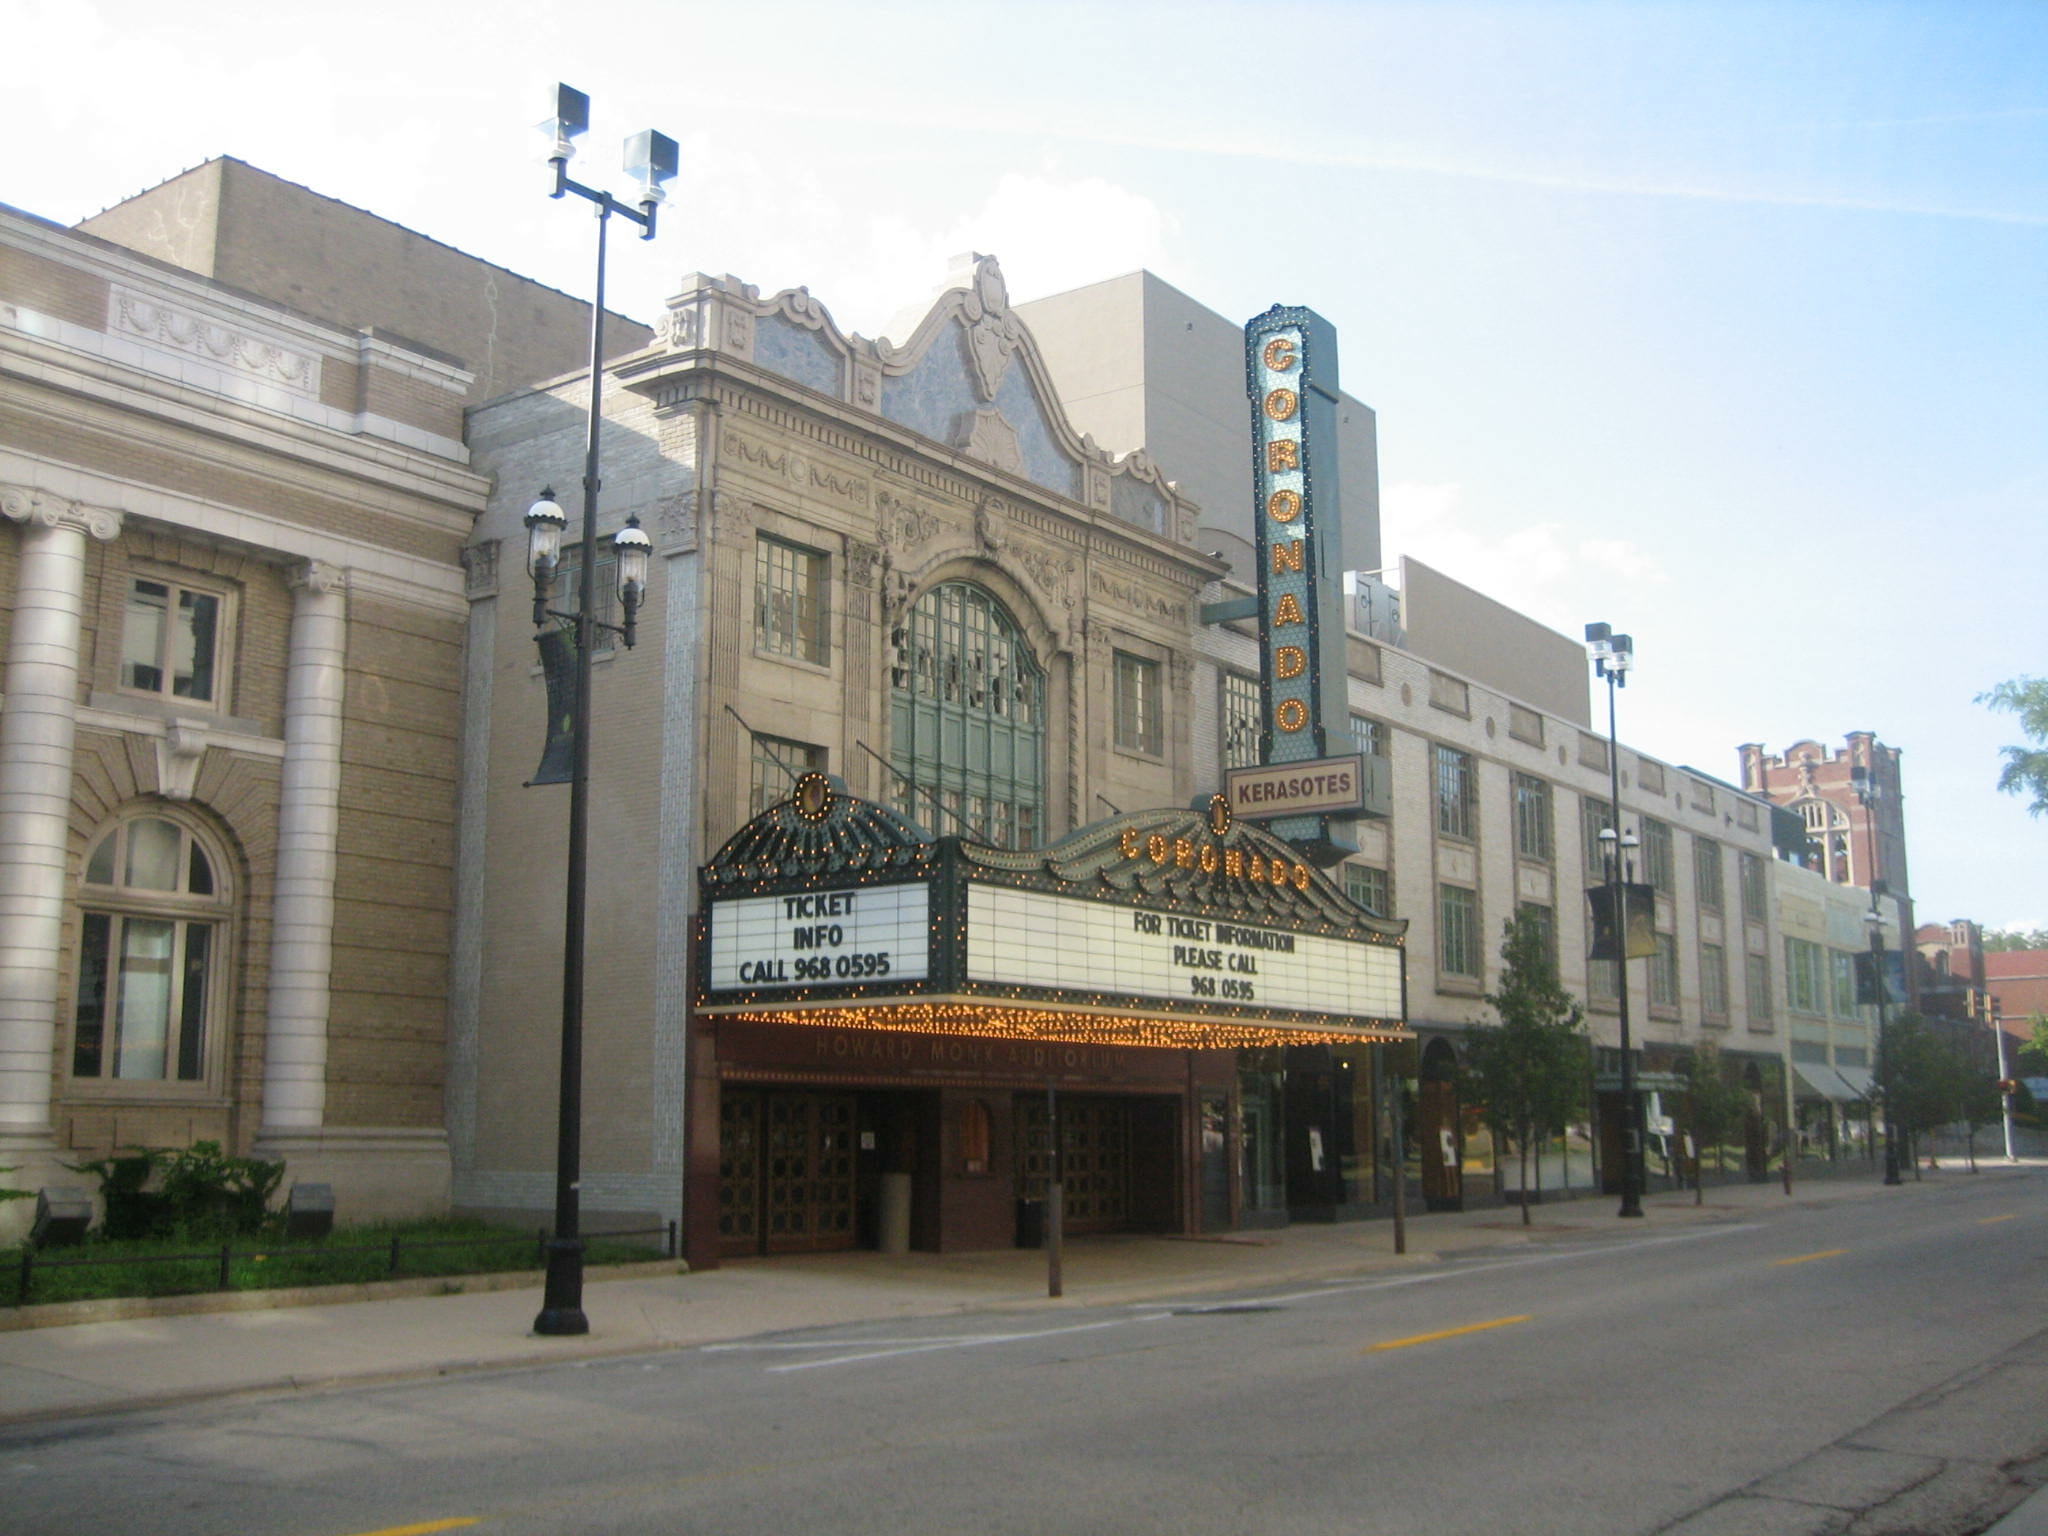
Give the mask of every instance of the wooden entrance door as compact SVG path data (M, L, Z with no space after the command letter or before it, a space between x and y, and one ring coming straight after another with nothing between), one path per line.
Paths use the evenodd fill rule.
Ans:
M723 1248L730 1253L780 1253L851 1248L856 1244L855 1101L853 1094L726 1088L721 1099L720 1229Z
M1119 1099L1061 1095L1059 1099L1064 1230L1069 1233L1094 1233L1124 1230L1131 1220L1131 1118L1129 1104ZM1052 1170L1044 1094L1021 1095L1017 1117L1019 1197L1043 1201Z

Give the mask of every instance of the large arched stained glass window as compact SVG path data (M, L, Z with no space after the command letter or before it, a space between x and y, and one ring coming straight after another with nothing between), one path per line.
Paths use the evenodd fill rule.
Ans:
M1021 632L1006 610L985 590L966 583L947 583L926 592L893 635L891 764L895 772L893 803L898 811L940 834L955 832L998 847L1037 847L1045 834L1044 785L1045 677Z
M121 821L100 836L88 858L79 898L82 912L72 1057L73 1078L186 1083L205 1082L215 1050L223 939L232 899L218 856L184 823L149 813Z

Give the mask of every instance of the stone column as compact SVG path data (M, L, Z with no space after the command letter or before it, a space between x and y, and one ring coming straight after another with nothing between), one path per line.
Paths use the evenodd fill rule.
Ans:
M270 959L262 1141L319 1130L324 1119L346 640L345 571L314 560L299 567L291 579L296 599L289 643L285 732Z
M0 487L0 513L24 525L0 719L0 1162L19 1164L16 1187L34 1187L57 1170L36 1165L55 1156L51 1097L60 958L69 881L69 830L87 536L110 541L121 529L120 513L85 507L42 491Z

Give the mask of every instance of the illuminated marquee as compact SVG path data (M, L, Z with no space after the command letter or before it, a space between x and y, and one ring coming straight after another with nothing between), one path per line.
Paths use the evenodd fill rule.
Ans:
M1336 429L1337 386L1335 333L1328 323L1306 308L1275 306L1245 326L1247 378L1252 408L1262 694L1261 764L1271 766L1326 759L1349 723ZM1331 865L1357 849L1343 821L1327 813L1287 816L1272 822L1272 831L1298 845L1316 864Z
M1236 817L1222 795L1199 807L1123 813L1039 849L1002 849L927 835L886 808L851 797L837 781L825 781L749 821L698 874L702 905L693 926L694 1007L698 1014L754 1022L830 1024L834 1028L928 1031L1043 1041L1209 1049L1405 1038L1403 925L1366 914L1291 845Z

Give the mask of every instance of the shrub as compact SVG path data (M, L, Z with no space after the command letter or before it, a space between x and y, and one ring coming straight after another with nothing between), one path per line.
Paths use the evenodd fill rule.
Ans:
M173 1236L219 1237L257 1232L268 1218L268 1203L282 1179L285 1163L228 1155L216 1141L201 1141L186 1149L145 1149L73 1166L98 1178L105 1213L104 1236L117 1239Z

